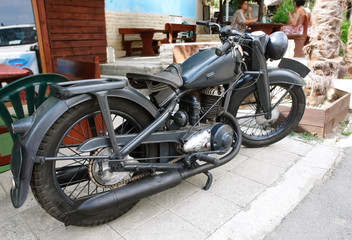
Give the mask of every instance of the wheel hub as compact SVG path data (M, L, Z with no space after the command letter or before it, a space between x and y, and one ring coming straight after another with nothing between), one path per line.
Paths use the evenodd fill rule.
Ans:
M255 117L257 124L258 124L263 127L267 127L271 126L278 120L280 113L280 112L278 108L279 107L275 107L271 112L271 117L270 119L266 119L264 115Z
M129 172L115 172L111 171L111 169L109 165L109 160L103 159L105 160L101 160L94 159L90 160L89 169L89 174L92 181L97 185L101 187L110 188L114 187L117 184L122 181L126 180L126 179L131 177L131 173ZM112 149L110 148L106 148L102 150L97 154L95 155L102 156L107 156L111 155L112 151ZM128 159L124 162L127 163L138 163L138 161L133 159Z

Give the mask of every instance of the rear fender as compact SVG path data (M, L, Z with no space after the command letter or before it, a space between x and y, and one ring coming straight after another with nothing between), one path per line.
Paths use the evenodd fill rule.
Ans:
M88 94L83 94L64 100L54 97L52 97L45 101L31 117L31 120L33 124L30 129L20 141L14 144L13 153L11 161L11 170L13 174L13 186L11 190L11 196L12 202L15 208L21 207L27 196L36 155L41 141L54 122L69 109L81 103L89 100L93 98L93 96ZM116 89L109 91L108 96L126 99L131 101L139 105L147 111L154 117L158 116L158 112L155 106L145 97L134 89L126 88Z

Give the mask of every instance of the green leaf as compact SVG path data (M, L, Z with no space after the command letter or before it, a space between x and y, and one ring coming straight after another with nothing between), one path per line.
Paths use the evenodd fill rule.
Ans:
M292 0L285 0L277 9L277 10L274 14L272 20L273 22L287 24L289 18L287 12L287 11L292 13L294 9L294 6Z

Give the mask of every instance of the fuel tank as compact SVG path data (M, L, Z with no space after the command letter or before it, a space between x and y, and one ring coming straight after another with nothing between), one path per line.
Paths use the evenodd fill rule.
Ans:
M200 51L194 54L190 57L181 65L182 69L182 77L184 81L184 85L183 88L188 89L202 88L206 87L211 86L229 83L233 81L233 79L237 74L237 69L239 65L241 58L240 54L237 50L236 54L233 54L229 51L221 56L217 56L215 53L215 48L208 48L208 49Z

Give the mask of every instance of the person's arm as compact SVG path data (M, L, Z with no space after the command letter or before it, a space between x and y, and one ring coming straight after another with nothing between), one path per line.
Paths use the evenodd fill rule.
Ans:
M295 27L297 26L300 19L302 17L305 15L305 11L303 9L303 12L301 11L302 9L299 11L297 11L295 19L294 18L290 25Z
M241 22L244 24L248 24L257 22L257 19L246 19Z
M287 23L289 24L287 25L291 25L294 21L294 19L291 13L292 12L289 12L287 13L289 18Z
M248 14L249 12L248 17L249 19L244 18L242 21L243 24L248 24L257 22L257 19L252 19L252 15L251 14L252 9L250 6L248 9Z
M251 20L252 20L252 14L251 16L252 10L252 9L249 5L248 10L248 19Z

